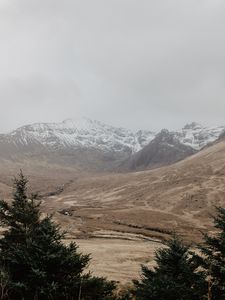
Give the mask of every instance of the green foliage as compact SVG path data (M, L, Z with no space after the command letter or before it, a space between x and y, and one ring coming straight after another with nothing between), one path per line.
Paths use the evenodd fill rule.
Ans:
M63 234L58 226L54 224L50 216L41 219L40 208L40 204L34 197L28 198L27 193L27 181L21 172L19 179L15 179L15 191L13 195L13 200L11 205L2 200L0 203L0 218L1 224L5 226L6 230L0 242L0 264L1 270L7 270L8 277L7 288L9 299L58 299L98 300L103 299L108 300L115 287L113 283L107 281L103 278L93 278L90 274L82 275L89 262L89 256L78 253L76 243L71 243L67 246L62 243Z
M114 300L115 298L113 292L114 291L116 287L115 283L111 281L107 281L103 278L94 277L90 277L85 280L85 277L82 283L82 290L86 291L85 292L84 295L84 299L87 300Z
M133 289L134 288L128 287L127 288L119 292L116 299L119 300L134 300Z
M200 246L199 248L201 252L201 256L197 255L195 256L197 264L204 269L208 277L209 287L211 290L212 296L212 300L221 299L225 299L225 209L218 206L217 211L217 215L214 219L215 228L219 231L214 236L207 235L209 234L204 235L204 245Z
M0 271L0 298L1 300L6 299L8 299L8 290L9 276L7 272L2 268Z
M134 293L137 299L144 300L158 300L162 299L173 300L194 300L203 299L204 277L202 273L198 272L192 260L192 254L189 247L184 245L180 239L175 236L166 243L167 247L157 250L155 254L156 266L154 269L150 269L145 266L142 266L142 277L140 281L134 281L135 289Z

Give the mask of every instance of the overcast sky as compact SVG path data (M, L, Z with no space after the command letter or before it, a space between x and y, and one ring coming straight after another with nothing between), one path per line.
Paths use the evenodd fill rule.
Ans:
M0 0L0 132L4 132L24 124L42 121L47 122L57 121L82 115L103 121L110 124L134 129L143 128L156 130L166 127L170 129L178 128L191 121L197 121L208 125L219 124L225 125L225 0Z

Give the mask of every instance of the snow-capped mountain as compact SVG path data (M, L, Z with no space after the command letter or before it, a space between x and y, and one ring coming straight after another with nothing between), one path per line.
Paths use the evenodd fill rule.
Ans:
M179 141L183 144L191 147L195 149L195 150L199 150L218 139L221 134L225 131L225 126L210 127L206 127L199 124L195 122L183 126L185 127L184 128L176 132L174 132L174 134Z
M176 131L171 131L165 130L158 133L148 130L133 131L128 129L114 127L95 120L91 120L87 118L82 118L78 119L69 119L59 123L38 123L24 126L17 129L8 134L0 134L0 158L4 158L16 160L18 157L23 159L28 157L30 159L46 160L49 162L64 164L71 166L78 166L82 169L84 165L91 169L96 169L107 170L117 168L123 161L127 161L130 158L137 166L140 159L142 166L151 167L152 162L156 165L162 165L174 162L192 154L218 139L221 134L225 131L225 126L215 127L205 127L195 123L187 124L183 129ZM144 161L146 156L146 162Z
M158 133L154 139L147 145L143 149L132 155L125 161L121 164L121 169L130 170L142 170L160 167L163 166L174 163L187 157L197 152L195 149L185 144L180 142L180 141L176 136L176 134L172 133L165 129Z
M94 148L106 151L127 151L133 153L137 152L140 150L155 138L158 133L148 130L140 130L135 132L128 129L115 127L103 123L98 121L85 118L81 118L79 119L68 119L60 123L36 123L31 125L27 125L19 128L6 135L2 135L0 137L12 142L18 146L22 145L25 146L31 144L39 144L46 147L56 149L68 147ZM215 141L225 130L225 126L211 127L206 127L194 122L184 126L181 130L169 132L172 134L178 139L180 143L193 148L198 151L210 143Z
M225 126L217 127L205 127L197 123L192 123L188 124L182 129L178 131L170 132L168 130L164 129L156 135L154 139L150 141L148 145L144 146L144 148L130 156L129 158L122 163L122 167L128 170L140 170L147 169L164 166L170 164L174 163L187 157L195 153L218 139L225 130Z
M86 118L82 118L80 119L70 119L66 120L61 123L40 123L24 126L14 131L7 135L8 140L12 140L18 146L26 146L30 144L39 144L49 149L80 148L89 148L101 150L107 152L126 152L133 153L139 151L155 137L155 133L147 130L140 130L136 132L126 129L113 127L97 121Z

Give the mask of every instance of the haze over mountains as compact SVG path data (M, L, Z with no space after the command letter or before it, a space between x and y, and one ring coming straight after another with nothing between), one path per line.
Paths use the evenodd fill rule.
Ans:
M47 162L76 168L83 170L101 171L112 170L136 170L149 169L173 163L193 154L218 139L220 135L224 132L225 126L215 127L204 127L197 123L186 124L183 129L171 132L165 129L158 133L150 130L139 130L135 132L128 129L114 127L95 120L91 120L87 118L81 118L79 119L70 119L66 120L61 123L39 123L23 126L7 134L0 134L0 158L15 161L20 161L25 159L34 160L43 160Z

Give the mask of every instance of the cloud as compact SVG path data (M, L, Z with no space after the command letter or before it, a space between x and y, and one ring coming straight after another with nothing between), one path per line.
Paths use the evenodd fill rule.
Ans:
M0 57L0 102L2 108L0 112L0 132L27 123L41 121L57 121L78 115L84 115L116 125L137 128L159 129L163 127L174 128L182 126L186 122L194 120L208 124L223 124L225 105L224 97L225 67L225 43L223 30L225 25L225 2L221 0L180 1L176 0L167 1L139 0L94 0L47 0L43 1L33 0L2 0L0 4L0 36L1 40Z

